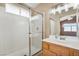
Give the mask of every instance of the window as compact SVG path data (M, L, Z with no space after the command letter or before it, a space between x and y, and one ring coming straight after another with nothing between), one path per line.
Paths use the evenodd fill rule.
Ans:
M72 32L76 32L77 30L77 24L75 23L68 23L70 24L65 24L63 25L64 29L64 31Z
M28 10L21 8L20 11L20 15L22 16L29 17L29 10Z
M12 4L6 4L6 12L19 15L19 7Z
M71 31L71 26L68 24L64 24L64 31Z
M6 12L18 15L26 17L29 17L29 9L25 9L16 5L12 4L6 4Z

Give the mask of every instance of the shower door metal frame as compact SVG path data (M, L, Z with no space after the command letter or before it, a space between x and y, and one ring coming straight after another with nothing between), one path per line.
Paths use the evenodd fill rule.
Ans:
M33 56L31 54L31 48L32 50L31 45L31 40L30 33L31 35L30 30L30 24L31 26L30 21L32 17L31 18L32 11L31 13L32 10L36 12L42 16L42 41L43 39L43 13L40 12L29 7L29 16L30 14L29 21L29 56ZM42 44L43 46L43 41ZM38 50L38 52L39 52L39 51ZM36 51L36 53L37 53L37 52Z

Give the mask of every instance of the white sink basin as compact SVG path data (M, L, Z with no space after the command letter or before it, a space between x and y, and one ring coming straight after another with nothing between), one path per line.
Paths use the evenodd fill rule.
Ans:
M78 41L79 42L78 38L77 37L69 36L50 36L49 38L50 40L54 40L62 42L77 42Z

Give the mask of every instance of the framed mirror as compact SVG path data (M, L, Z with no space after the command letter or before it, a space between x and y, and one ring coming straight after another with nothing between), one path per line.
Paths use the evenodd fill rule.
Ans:
M55 35L66 36L78 36L79 26L79 11L78 4L68 3L62 3L50 9L49 17L50 23L51 28L50 26L51 31L51 35Z

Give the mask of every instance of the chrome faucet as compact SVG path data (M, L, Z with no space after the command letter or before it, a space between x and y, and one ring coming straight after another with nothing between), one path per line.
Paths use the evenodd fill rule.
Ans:
M65 37L60 37L60 40L65 40Z

